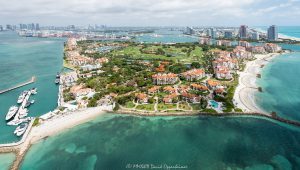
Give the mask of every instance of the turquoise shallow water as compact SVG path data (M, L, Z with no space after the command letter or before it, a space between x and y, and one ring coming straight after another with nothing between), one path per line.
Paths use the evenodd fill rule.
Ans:
M24 90L34 87L38 87L38 94L32 97L37 102L29 108L29 116L38 116L54 109L57 105L57 100L58 88L54 83L56 73L61 70L62 66L63 48L63 44L64 40L60 39L44 39L19 37L16 33L10 32L0 32L0 90L5 89L25 81L31 78L31 76L36 76L38 80L34 84L14 90L10 92L0 95L0 143L4 143L19 140L13 133L14 127L6 126L5 116L10 106L15 105L19 94Z
M299 98L300 90L300 78L299 80L300 70L299 68L300 64L300 45L285 45L281 45L286 49L290 49L294 51L294 52L287 54L282 55L272 60L272 62L265 66L262 72L262 78L257 80L257 84L263 89L263 93L257 93L256 100L259 106L268 112L274 111L283 117L291 119L300 121L300 112L299 114L300 106L300 96Z
M252 118L226 118L204 117L159 118L149 118L130 116L124 116L107 114L92 122L87 123L77 127L69 131L47 139L35 145L31 148L26 156L21 168L23 170L72 169L76 170L97 169L125 169L127 164L147 164L160 165L160 164L188 166L189 169L226 169L230 168L253 169L300 169L300 133L299 129L291 128L280 126L269 121Z
M0 161L1 159L0 164L0 169L3 170L8 170L11 165L13 162L15 158L15 155L12 153L7 153L5 154L0 154Z

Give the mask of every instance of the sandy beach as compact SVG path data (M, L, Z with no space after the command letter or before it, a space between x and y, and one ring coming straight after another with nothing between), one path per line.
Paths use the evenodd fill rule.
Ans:
M243 72L238 72L239 76L239 84L237 88L236 89L234 96L234 103L237 107L242 109L245 112L258 112L268 114L270 114L259 108L255 102L255 95L258 91L258 86L256 85L257 75L260 74L261 70L263 69L262 66L267 64L274 58L280 55L279 53L271 53L269 54L259 54L255 55L255 60L247 62L246 66Z
M45 121L40 125L36 127L33 127L31 131L28 136L28 141L29 139L31 143L34 143L46 137L54 135L71 128L75 126L89 121L92 120L98 116L105 113L101 108L97 107L96 108L92 108L76 111L72 113L69 113L56 116L50 119Z

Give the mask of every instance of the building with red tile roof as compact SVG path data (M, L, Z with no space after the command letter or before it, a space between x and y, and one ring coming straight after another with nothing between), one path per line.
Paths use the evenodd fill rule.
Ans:
M188 81L196 81L201 79L205 77L205 71L202 69L193 69L186 72L182 73L181 72L181 76L185 78Z
M160 73L152 75L153 84L160 85L175 84L178 80L178 78L177 74L171 73Z
M136 100L140 103L144 104L148 103L148 98L147 94L143 93L138 93L134 96L136 96Z

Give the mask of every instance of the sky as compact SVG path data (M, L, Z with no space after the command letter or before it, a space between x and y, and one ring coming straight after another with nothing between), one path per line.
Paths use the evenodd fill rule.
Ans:
M243 24L254 26L262 26L275 24L278 25L300 25L300 0L28 0L24 1L18 0L0 0L0 24L4 25L6 24L33 23L40 23L40 25L49 25L62 26L74 24L83 26L90 24L106 25L111 26L237 26Z

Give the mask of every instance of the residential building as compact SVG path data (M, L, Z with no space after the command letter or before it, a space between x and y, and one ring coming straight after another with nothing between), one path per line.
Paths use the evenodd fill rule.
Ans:
M245 47L241 46L236 46L233 50L233 52L231 54L232 58L241 59L249 59L253 58L253 56L251 52L247 51Z
M176 89L174 87L170 86L167 86L163 88L163 91L171 94L176 92Z
M200 84L191 84L191 89L199 91L207 91L208 89L208 87L204 85Z
M231 31L225 31L224 34L224 38L230 39L233 38L233 32Z
M255 32L257 31L253 32L251 35L251 38L254 40L259 40L260 39L259 35L260 36L259 32Z
M159 92L160 88L160 86L154 86L148 89L148 94L154 94Z
M171 73L157 73L159 74L152 75L153 83L153 84L160 85L174 84L178 81L178 77L177 74Z
M200 99L202 99L198 96L197 95L185 92L183 93L182 94L182 99L186 101L186 102L193 103L200 103Z
M232 76L230 71L228 67L222 66L218 67L215 69L215 75L217 79L225 79L227 80L232 79Z
M247 26L245 25L241 25L239 29L239 38L244 39L248 38L247 37Z
M191 35L195 34L195 30L191 27L186 27L186 33L187 35Z
M278 39L278 33L277 26L273 25L269 27L267 33L267 37L269 41L277 41Z
M208 28L207 31L207 36L213 39L217 38L216 30L213 28Z
M204 45L211 45L211 40L212 39L208 38L201 37L199 40L199 44Z
M221 46L228 46L226 47L231 46L231 41L225 40L217 40L216 43L216 45Z
M167 95L163 98L163 102L166 104L170 104L175 103L173 102L178 100L176 100L178 97L179 96L175 93L172 94L168 95Z
M82 85L76 85L72 87L71 86L70 93L73 94L76 98L79 97L80 97L88 95L91 93L94 93L94 90L90 88L86 88Z
M182 73L181 72L181 76L188 81L196 81L201 79L205 77L205 71L202 69L193 69L186 72Z
M253 46L246 49L253 53L259 54L263 54L267 52L266 51L264 47L265 46Z
M212 80L208 80L207 83L207 87L210 89L215 90L219 85L220 87L220 83L218 81Z
M270 53L273 53L281 51L282 49L279 45L272 43L266 43L264 46L265 50Z
M137 93L136 96L137 103L138 102L142 104L147 104L148 102L148 98L147 94L143 93Z
M95 60L95 63L103 65L104 63L108 63L109 61L109 59L105 57L101 57L103 58L99 58Z
M246 48L250 47L251 45L249 42L245 41L239 41L238 44L238 46L242 46Z

